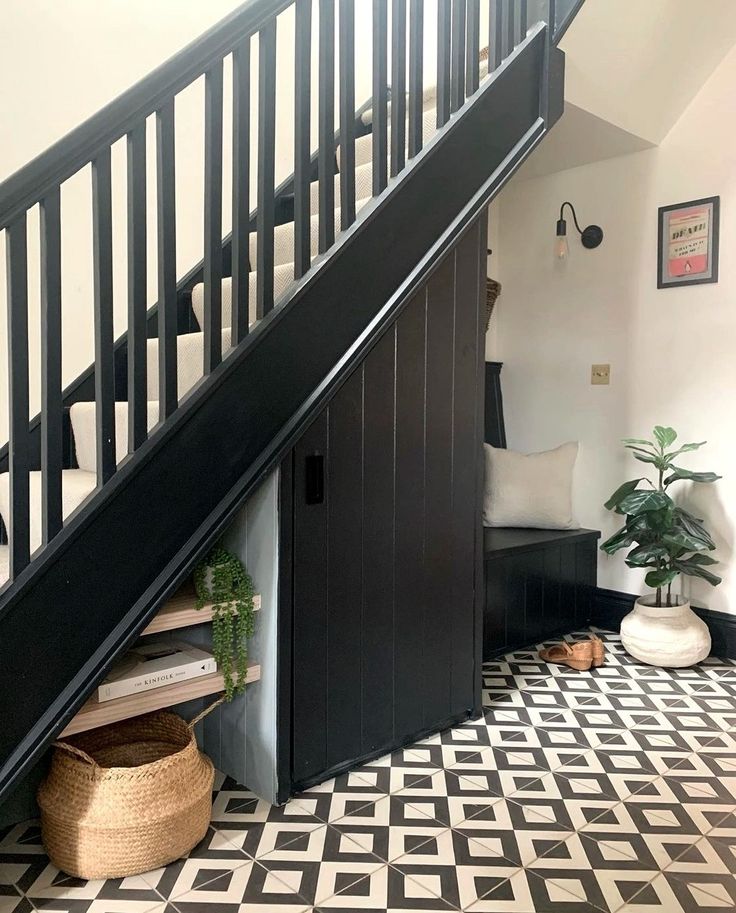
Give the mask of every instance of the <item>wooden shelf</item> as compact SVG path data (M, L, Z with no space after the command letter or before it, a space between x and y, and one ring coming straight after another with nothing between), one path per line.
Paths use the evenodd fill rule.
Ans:
M206 605L198 610L196 606L196 596L193 589L190 585L182 588L168 601L143 631L141 635L149 635L206 623L212 620L212 605ZM261 607L261 595L257 593L254 597L254 610L258 611Z
M215 673L179 683L165 686L145 692L100 703L96 698L90 698L61 734L61 738L115 722L165 708L194 699L216 694L224 689L222 674ZM250 664L248 670L247 683L258 681L261 675L260 664Z

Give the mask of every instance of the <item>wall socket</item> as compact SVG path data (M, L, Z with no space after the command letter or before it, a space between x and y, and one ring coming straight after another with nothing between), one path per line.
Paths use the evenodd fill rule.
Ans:
M610 364L593 364L591 368L591 385L610 385Z

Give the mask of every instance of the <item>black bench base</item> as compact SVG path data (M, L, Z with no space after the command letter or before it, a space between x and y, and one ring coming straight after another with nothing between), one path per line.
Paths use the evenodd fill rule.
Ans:
M487 660L514 649L544 640L559 633L567 633L588 624L591 618L597 581L597 543L601 532L587 529L567 531L526 529L486 528L484 532L485 601L483 659Z

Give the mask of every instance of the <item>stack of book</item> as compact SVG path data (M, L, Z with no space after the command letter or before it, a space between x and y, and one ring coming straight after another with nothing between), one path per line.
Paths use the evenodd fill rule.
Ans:
M153 641L138 645L129 651L112 669L98 689L97 696L99 703L135 694L217 672L216 662L211 654L185 643L166 641Z

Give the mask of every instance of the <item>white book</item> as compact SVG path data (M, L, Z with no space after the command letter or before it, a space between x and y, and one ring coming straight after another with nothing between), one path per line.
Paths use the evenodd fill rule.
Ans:
M113 668L98 690L98 701L103 702L214 673L217 669L216 662L211 654L187 644L168 641L143 643L131 649Z

